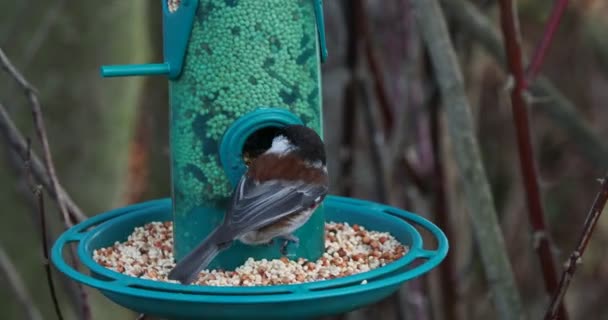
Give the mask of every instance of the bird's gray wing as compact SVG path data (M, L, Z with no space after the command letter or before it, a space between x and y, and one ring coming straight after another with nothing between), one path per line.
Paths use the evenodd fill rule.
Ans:
M324 185L310 184L299 181L287 181L273 180L261 183L256 183L245 175L240 181L235 190L230 208L228 208L225 222L225 226L230 228L233 234L240 235L269 225L292 213L309 208L322 200L328 191L328 187Z

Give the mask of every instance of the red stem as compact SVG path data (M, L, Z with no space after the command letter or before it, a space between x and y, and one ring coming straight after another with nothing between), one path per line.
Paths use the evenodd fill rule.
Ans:
M528 107L523 97L526 86L526 81L524 73L518 28L516 9L513 0L499 0L501 26L504 38L509 71L514 78L515 82L511 92L511 102L516 131L520 165L522 172L530 222L533 229L536 242L535 248L539 257L546 290L550 294L554 294L558 288L556 267L554 263L543 211L538 183L530 132L528 115L527 111ZM562 306L559 311L560 319L567 319L566 309Z
M544 33L542 38L536 49L531 62L526 71L526 85L532 82L538 73L545 59L548 50L553 40L555 33L559 26L562 17L569 3L569 0L556 0L549 19L545 27Z

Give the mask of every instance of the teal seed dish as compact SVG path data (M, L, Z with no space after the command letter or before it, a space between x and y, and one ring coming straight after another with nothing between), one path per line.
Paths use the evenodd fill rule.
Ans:
M174 201L174 233L177 259L182 257L199 243L223 219L223 211L232 188L221 165L218 153L223 134L238 118L257 109L268 107L288 110L300 118L302 122L322 135L322 124L320 77L320 60L313 0L200 0L195 19L181 77L170 82L171 118L172 180ZM316 213L302 229L314 228L303 234L319 234L319 241L310 248L294 248L295 255L310 259L316 259L323 251L323 216ZM215 267L232 268L258 252L247 249L248 257L234 253L245 248L235 245L228 254L220 254L214 263ZM259 249L258 255L268 256L268 249Z

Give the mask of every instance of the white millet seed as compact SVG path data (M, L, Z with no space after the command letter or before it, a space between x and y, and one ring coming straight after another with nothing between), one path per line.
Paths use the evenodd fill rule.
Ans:
M321 258L315 262L300 258L296 261L285 258L271 260L263 259L257 261L252 258L247 259L244 264L233 271L217 270L203 270L194 284L216 286L259 286L291 284L324 280L347 276L375 269L386 265L404 256L409 249L388 233L384 232L368 231L364 227L345 223L327 222L325 226L325 251ZM136 227L125 243L117 242L111 247L96 249L93 254L93 259L102 266L123 274L144 279L177 283L177 281L167 280L167 275L174 266L173 253L172 222L152 222L140 227ZM368 280L363 280L360 284L366 284ZM179 4L179 0L169 1Z

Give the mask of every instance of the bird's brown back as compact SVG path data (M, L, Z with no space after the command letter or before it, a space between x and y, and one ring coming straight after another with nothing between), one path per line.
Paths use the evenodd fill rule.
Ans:
M251 164L247 173L249 177L255 177L257 181L262 182L274 179L283 180L301 180L308 183L321 184L328 184L327 174L320 168L310 168L296 156L288 154L281 156L274 154L264 154L257 158Z

